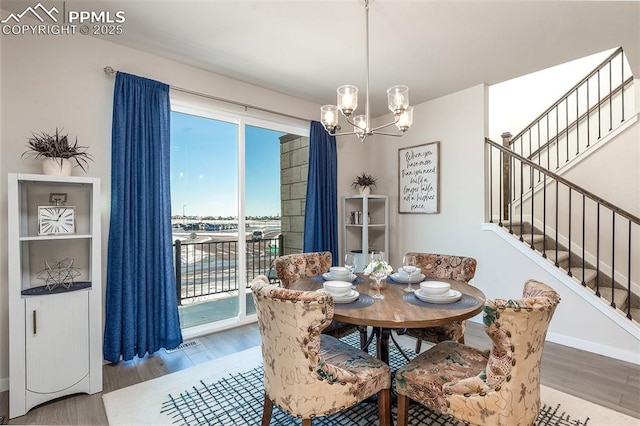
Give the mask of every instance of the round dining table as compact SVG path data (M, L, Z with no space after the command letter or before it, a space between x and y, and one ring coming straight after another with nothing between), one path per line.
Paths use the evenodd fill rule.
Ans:
M471 285L453 280L437 279L451 284L451 288L462 293L462 298L456 302L440 304L421 301L411 292L404 291L408 284L394 281L387 277L387 287L381 290L385 299L374 299L375 289L370 286L369 277L359 274L354 283L359 294L358 299L350 303L335 303L334 319L341 322L363 326L369 326L373 328L373 333L369 339L367 346L375 337L377 357L388 364L389 360L389 339L391 338L403 355L408 359L408 357L394 339L391 330L402 330L408 328L420 328L437 326L456 321L460 321L473 317L482 311L486 297L481 290ZM323 289L324 279L320 276L302 278L291 283L290 289L311 291ZM412 288L419 288L418 284L414 283Z

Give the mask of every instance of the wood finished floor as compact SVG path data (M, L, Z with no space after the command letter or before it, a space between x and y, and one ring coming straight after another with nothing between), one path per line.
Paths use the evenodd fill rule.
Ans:
M103 394L177 371L259 345L260 341L257 323L197 338L199 345L172 353L163 351L145 358L103 367L104 392L93 395L74 395L44 404L29 411L26 415L8 421L8 392L0 392L0 417L4 417L6 424L16 425L20 424L47 425L55 424L76 425L108 425L102 401ZM542 384L576 396L640 419L640 366L589 353L552 343L546 343L544 351L542 366ZM466 344L485 349L490 347L490 342L481 324L467 322ZM414 339L399 335L400 344L414 348Z

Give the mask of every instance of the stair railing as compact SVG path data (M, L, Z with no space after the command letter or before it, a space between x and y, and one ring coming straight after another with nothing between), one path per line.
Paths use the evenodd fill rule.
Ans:
M539 165L545 165L547 170L558 169L594 144L614 128L617 121L625 122L625 109L631 109L632 97L625 96L633 81L633 77L624 57L623 48L618 48L608 57L521 131L510 140L511 150Z
M568 275L582 277L581 285L586 286L585 276L587 267L586 258L596 268L595 291L599 298L605 286L600 284L608 272L612 280L610 303L616 309L615 294L616 283L627 292L625 306L620 307L631 320L631 284L640 282L640 218L626 211L508 148L486 138L485 143L489 165L489 212L490 222L498 221L499 225L507 227L510 233L514 233L514 219L519 217L518 232L520 240L529 244L535 250L534 226L542 230L542 247L541 254L543 258L553 257L555 265L559 267L558 253L564 245L569 252ZM572 265L572 256L580 256L582 260L580 267ZM537 172L541 177L539 185L531 185ZM525 220L530 220L532 230L525 232L524 226ZM556 240L553 248L547 249L549 239Z

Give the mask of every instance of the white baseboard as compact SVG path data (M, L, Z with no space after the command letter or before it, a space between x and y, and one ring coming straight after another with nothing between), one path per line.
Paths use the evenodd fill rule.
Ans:
M635 364L640 366L640 355L635 352L622 351L611 347L566 336L555 333L549 332L547 334L546 341L600 355ZM481 314L468 320L484 327Z
M625 351L591 342L549 332L546 340L557 344L574 348L601 355L607 357L628 362L633 364L640 365L640 356L638 353Z

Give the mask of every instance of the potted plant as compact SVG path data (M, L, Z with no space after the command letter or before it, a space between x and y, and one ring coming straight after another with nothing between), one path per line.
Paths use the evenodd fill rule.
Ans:
M361 194L370 194L372 187L376 186L377 179L371 175L364 172L361 174L356 176L356 177L352 183L352 187L358 189Z
M33 133L27 143L28 150L22 154L22 158L43 158L43 174L70 175L72 165L71 160L75 161L75 167L80 167L84 172L88 166L88 161L92 160L92 156L87 152L87 147L78 145L77 136L74 143L70 143L67 134L61 134L60 130L56 128L55 134L39 133Z

